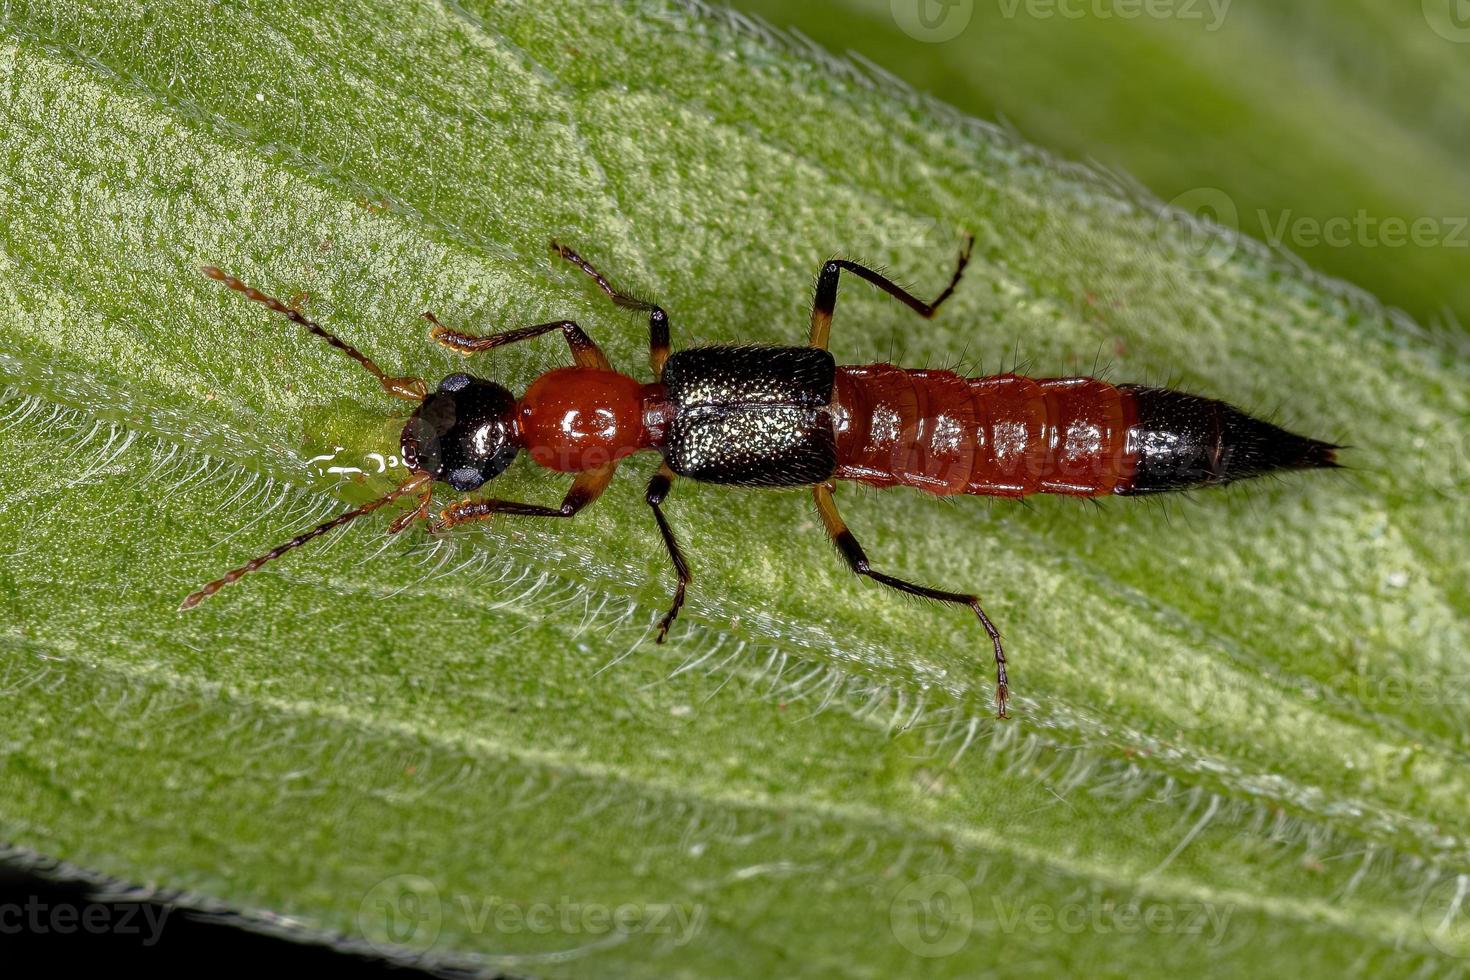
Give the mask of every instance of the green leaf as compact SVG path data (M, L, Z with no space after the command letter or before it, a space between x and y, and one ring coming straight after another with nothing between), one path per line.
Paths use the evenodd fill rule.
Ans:
M1165 200L1289 250L1323 271L1349 280L1416 316L1470 322L1470 174L1461 163L1470 152L1470 25L1458 0L1385 4L1368 0L1293 0L1289 3L1252 3L1230 0L863 0L735 0L734 6L798 29L833 50L852 49L965 112L1004 120L1041 145L1127 173Z
M327 4L10 4L0 54L0 372L5 382L0 658L0 835L18 847L290 930L405 957L530 975L1090 973L1163 977L1221 956L1237 971L1459 971L1470 948L1456 902L1470 865L1466 812L1466 390L1461 347L1226 232L1196 225L1106 178L692 4ZM214 263L279 296L309 292L306 310L391 369L439 376L464 362L426 342L420 311L479 332L570 315L642 378L648 329L545 254L552 234L670 310L676 343L801 340L813 273L834 251L884 265L925 292L941 285L964 232L977 235L976 257L955 299L932 324L857 286L844 288L833 334L839 359L1009 368L1019 354L1035 374L1108 367L1117 380L1164 381L1281 415L1297 429L1353 445L1347 474L1307 474L1164 503L1046 499L1023 505L841 491L844 513L879 568L981 593L1009 639L1017 717L993 722L987 645L964 613L909 604L847 574L824 540L806 496L677 484L668 509L694 563L695 587L671 644L648 642L673 584L641 491L653 462L632 459L602 501L572 523L505 522L437 542L365 524L283 559L185 615L175 609L190 589L385 485L401 414L357 367L298 329L198 276ZM475 368L518 386L566 354L554 338L481 357ZM555 501L566 481L519 465L496 484L508 497Z

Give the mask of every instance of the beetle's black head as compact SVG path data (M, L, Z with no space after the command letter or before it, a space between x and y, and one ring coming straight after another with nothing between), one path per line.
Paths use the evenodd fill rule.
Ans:
M506 388L494 383L460 373L447 376L410 417L402 430L401 444L405 465L422 471L460 491L473 491L508 468L519 450L515 417L516 399Z

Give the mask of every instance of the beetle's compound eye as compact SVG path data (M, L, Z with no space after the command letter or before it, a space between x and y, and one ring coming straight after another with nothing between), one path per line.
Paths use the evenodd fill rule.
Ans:
M516 398L500 385L462 373L447 376L412 415L402 430L401 443L405 465L428 472L434 480L445 482L458 491L472 491L507 469L519 450L515 419Z
M474 383L475 379L471 375L464 373L457 373L446 376L439 384L437 390L446 393L459 391Z

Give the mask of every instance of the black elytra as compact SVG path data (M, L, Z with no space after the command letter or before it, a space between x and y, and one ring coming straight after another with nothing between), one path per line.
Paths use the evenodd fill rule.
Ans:
M411 416L402 430L401 445L405 465L422 471L460 491L473 491L505 470L514 460L519 450L515 422L516 397L501 385L463 373L448 375Z
M836 447L828 413L834 387L835 359L824 349L809 347L723 346L684 349L670 356L661 375L673 419L664 449L665 461L675 474L707 482L768 487L809 485L828 479L836 468Z

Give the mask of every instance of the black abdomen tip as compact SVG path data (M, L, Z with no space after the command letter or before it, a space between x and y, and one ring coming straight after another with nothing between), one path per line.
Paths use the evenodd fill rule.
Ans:
M1138 420L1131 430L1128 445L1137 462L1132 482L1117 489L1119 494L1142 494L1228 483L1282 470L1338 467L1335 457L1338 446L1298 435L1246 414L1226 403L1173 390L1140 386L1119 386L1124 393L1133 396Z

